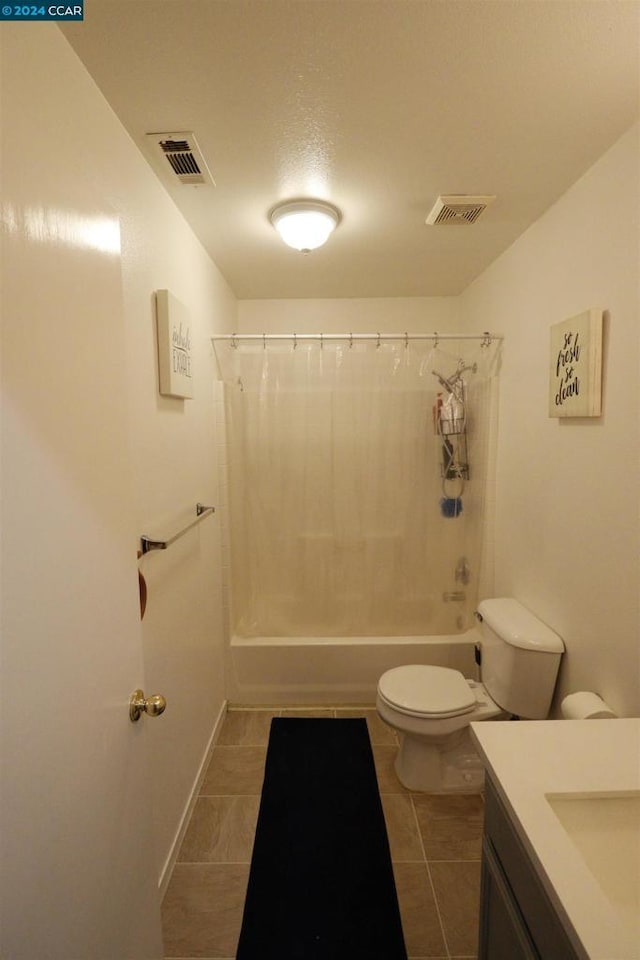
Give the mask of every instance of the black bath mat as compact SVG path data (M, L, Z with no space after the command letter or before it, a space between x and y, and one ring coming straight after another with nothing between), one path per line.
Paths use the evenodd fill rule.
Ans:
M264 781L237 960L393 960L407 960L388 843L367 727L365 719L276 718L272 721Z

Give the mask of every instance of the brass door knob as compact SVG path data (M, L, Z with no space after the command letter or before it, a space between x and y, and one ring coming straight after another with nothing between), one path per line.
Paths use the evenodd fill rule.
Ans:
M156 717L163 713L166 707L166 700L162 695L158 694L145 698L143 690L137 689L131 696L129 703L129 714L131 722L137 722L143 712L152 717Z

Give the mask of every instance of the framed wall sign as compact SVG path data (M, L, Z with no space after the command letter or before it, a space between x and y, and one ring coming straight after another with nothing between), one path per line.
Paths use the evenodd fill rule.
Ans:
M602 344L603 314L601 310L589 310L579 315L552 326L551 332L549 384L549 417L595 417L601 415L602 388Z
M159 371L159 390L162 395L183 398L193 398L192 377L191 330L189 314L186 307L167 290L157 290L156 295L156 305Z

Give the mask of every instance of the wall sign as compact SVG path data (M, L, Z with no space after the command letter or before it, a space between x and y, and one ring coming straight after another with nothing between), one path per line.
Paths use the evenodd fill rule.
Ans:
M602 344L603 314L598 310L589 310L577 316L552 326L551 333L549 389L549 416L561 418L570 417L588 417L601 416Z
M167 290L157 290L156 295L156 305L159 369L159 390L162 395L184 398L193 398L192 382L192 364L190 319L186 307Z

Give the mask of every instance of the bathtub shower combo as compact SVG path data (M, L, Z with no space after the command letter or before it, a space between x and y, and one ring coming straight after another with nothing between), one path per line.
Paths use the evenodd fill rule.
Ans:
M488 335L291 335L235 335L213 339L224 391L228 506L230 669L232 692L245 702L373 701L381 672L400 663L423 663L453 667L474 676L474 627L489 476L489 452L499 360L499 339Z

